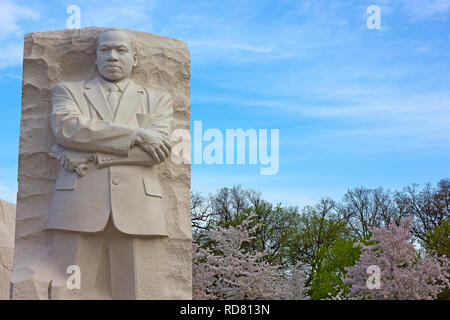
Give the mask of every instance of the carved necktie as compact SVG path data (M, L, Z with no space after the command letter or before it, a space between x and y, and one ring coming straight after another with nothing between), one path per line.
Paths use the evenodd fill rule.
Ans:
M108 93L107 100L112 111L113 115L115 115L117 110L118 105L120 96L120 92L117 86L110 86L108 89Z

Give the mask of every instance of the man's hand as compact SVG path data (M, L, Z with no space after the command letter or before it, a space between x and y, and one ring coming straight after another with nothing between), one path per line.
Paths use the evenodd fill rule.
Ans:
M135 140L135 145L139 146L140 148L148 154L158 163L165 161L169 156L171 151L171 147L168 142L163 140L156 136L151 135L148 131L141 130L137 132Z
M62 167L69 171L75 171L79 166L80 165L95 161L95 153L90 153L82 152L71 150L65 150L59 154L57 158L58 161Z

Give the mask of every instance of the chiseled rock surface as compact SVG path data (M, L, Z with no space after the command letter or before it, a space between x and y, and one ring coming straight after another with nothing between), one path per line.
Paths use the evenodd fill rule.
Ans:
M14 244L15 220L15 214L16 206L12 203L0 199L0 300L8 300L10 295L10 279L13 266Z
M58 82L90 79L95 73L94 67L97 37L105 28L89 27L78 30L64 30L30 33L25 36L23 70L22 107L18 179L19 185L16 224L15 249L16 262L12 277L14 299L48 299L48 287L31 279L32 273L28 267L42 254L50 235L48 231L43 230L49 199L52 193L56 176L56 161L47 155L55 141L51 133L49 119L52 87ZM165 273L161 275L167 284L168 291L161 293L160 299L192 299L191 281L192 277L190 207L189 191L190 187L190 164L174 164L170 160L158 166L158 174L162 186L169 234L167 249L169 260ZM174 130L181 128L189 130L190 106L190 57L186 44L181 41L141 32L126 30L134 40L138 53L138 68L133 71L132 78L135 82L146 87L170 93L174 103Z

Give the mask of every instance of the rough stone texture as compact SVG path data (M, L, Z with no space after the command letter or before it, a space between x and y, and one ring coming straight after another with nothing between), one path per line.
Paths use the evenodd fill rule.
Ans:
M58 82L90 79L95 73L94 67L97 36L105 29L93 27L76 30L64 30L25 34L23 70L22 109L20 141L18 181L19 185L16 222L15 251L15 263L12 278L14 299L48 299L48 288L41 283L35 283L31 278L29 266L40 256L50 240L49 231L43 230L50 197L53 191L56 174L57 162L47 154L55 141L52 135L49 122L52 86ZM166 249L169 255L169 262L164 275L168 290L162 298L173 299L191 299L191 278L192 274L191 245L192 236L190 221L190 164L175 164L170 161L166 161L158 166L158 174L163 190L169 236ZM135 42L138 53L138 68L133 71L132 80L139 84L156 90L168 92L172 97L174 104L174 130L180 128L189 130L190 106L189 98L190 86L190 61L189 52L185 43L181 41L141 32L126 30Z
M9 202L0 199L0 300L8 300L10 295L10 282L11 272L13 268L14 244L15 220L16 206Z

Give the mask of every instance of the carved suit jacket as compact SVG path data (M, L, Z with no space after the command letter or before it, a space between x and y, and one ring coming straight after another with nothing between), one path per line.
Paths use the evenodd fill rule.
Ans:
M58 173L46 223L46 228L84 232L97 232L104 229L110 216L118 230L128 234L164 236L168 234L163 205L163 196L153 159L138 147L133 146L137 128L151 130L160 137L169 141L173 111L171 95L142 87L130 81L123 93L115 116L111 111L101 87L100 80L96 77L88 81L68 82L57 83L53 90L51 120L52 131L57 142L66 149L87 152L96 152L98 163L88 163L89 169L87 175L82 177L60 166Z

